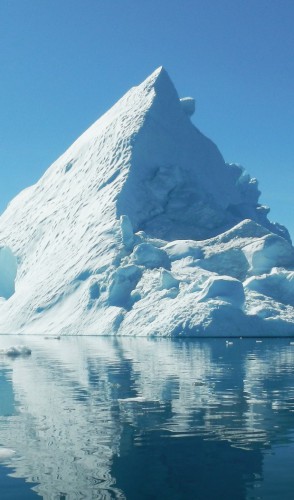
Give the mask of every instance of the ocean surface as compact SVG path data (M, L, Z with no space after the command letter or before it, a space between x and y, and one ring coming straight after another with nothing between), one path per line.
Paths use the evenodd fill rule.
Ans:
M50 500L106 499L151 500L220 500L256 500L260 499L293 500L294 488L294 342L289 339L215 339L161 340L138 338L74 337L57 339L27 336L0 336L0 350L19 343L32 349L31 356L12 358L0 353L0 500L34 499L39 497Z

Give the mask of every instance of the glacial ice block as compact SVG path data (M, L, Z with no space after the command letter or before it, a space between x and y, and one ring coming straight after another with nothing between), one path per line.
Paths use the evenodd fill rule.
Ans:
M294 335L294 304L292 300L294 252L287 229L268 220L269 209L259 203L258 181L239 165L226 163L216 145L196 128L191 119L195 101L189 97L181 100L165 69L160 67L138 86L132 88L108 111L87 130L51 165L38 182L15 197L0 218L0 333L42 333L56 336L77 334L98 335L186 336L205 335Z

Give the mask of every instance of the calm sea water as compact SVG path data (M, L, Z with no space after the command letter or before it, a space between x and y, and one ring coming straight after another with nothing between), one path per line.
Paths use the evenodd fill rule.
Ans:
M0 500L31 499L41 497L48 500L97 499L223 500L294 499L294 347L289 339L234 339L231 344L223 340L160 340L81 337L76 338L46 339L39 337L1 336L0 348L22 343L32 348L31 357L13 359L0 355L0 454L4 447L14 450L15 454L0 464Z

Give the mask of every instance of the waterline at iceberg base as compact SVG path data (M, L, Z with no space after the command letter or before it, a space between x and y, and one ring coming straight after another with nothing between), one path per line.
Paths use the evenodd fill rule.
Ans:
M93 125L50 167L36 184L21 192L9 205L0 218L0 333L160 336L259 336L294 335L294 252L287 228L268 220L269 209L259 203L258 183L239 165L225 163L217 147L192 124L190 117L194 110L194 99L188 98L180 99L166 71L160 67L139 86L133 88Z

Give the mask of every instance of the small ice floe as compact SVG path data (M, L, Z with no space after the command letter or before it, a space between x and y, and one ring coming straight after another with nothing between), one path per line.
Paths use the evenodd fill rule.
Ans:
M204 386L207 384L203 381L201 380L197 380L193 382L193 385L196 386Z
M292 341L291 340L290 345L293 345L294 347L294 342Z
M142 396L136 396L138 397L123 398L117 400L121 403L158 403L159 401L155 399L153 400L148 399Z
M10 357L27 356L31 355L31 349L25 346L19 345L15 345L17 346L12 346L8 348L0 350L0 354L5 355Z
M117 400L120 402L126 403L135 402L145 402L147 401L146 398L145 398L141 396L137 396L139 397L122 398Z
M262 343L262 340L256 340L256 343Z
M231 341L226 340L226 346L233 345L233 342Z
M15 451L11 449L7 448L1 448L0 446L0 462L2 462L6 461L10 459L15 455Z

